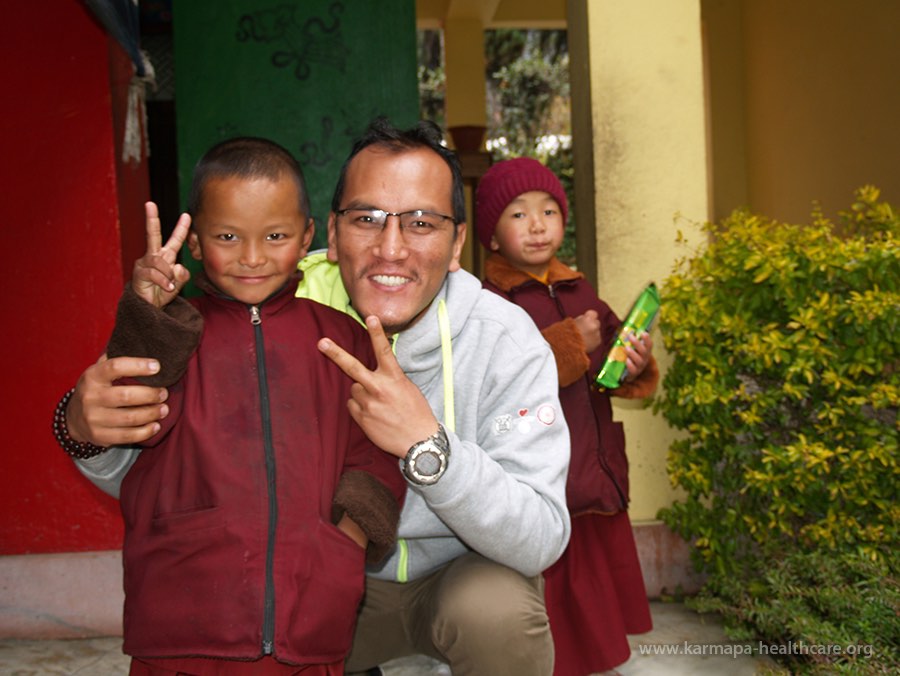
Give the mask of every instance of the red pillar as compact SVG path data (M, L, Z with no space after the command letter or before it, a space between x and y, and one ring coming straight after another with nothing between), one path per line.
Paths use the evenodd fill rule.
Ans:
M2 140L0 220L4 306L2 364L3 435L0 480L0 554L82 551L120 548L122 529L117 503L86 482L55 443L50 430L51 413L59 397L103 350L123 281L123 256L130 262L141 253L143 234L141 206L149 194L146 162L126 166L121 159L121 135L131 66L123 50L113 43L82 2L75 0L49 0L41 3L12 3L3 15L7 26L0 75L6 93L0 102L0 136Z

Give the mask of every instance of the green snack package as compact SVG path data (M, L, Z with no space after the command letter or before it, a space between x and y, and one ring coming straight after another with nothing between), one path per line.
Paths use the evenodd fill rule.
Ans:
M651 281L638 297L621 326L619 333L606 359L595 380L596 385L601 389L613 389L619 386L627 374L626 369L626 355L627 335L631 333L639 334L645 331L649 331L660 309L660 297L656 285Z

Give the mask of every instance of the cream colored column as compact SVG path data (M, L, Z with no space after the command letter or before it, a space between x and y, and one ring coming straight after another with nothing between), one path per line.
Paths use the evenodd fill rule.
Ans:
M470 125L485 127L487 118L484 43L484 21L479 16L448 16L444 23L445 68L446 80L446 123L448 128ZM468 187L466 191L467 212L470 216L469 230L466 243L461 256L461 262L464 268L478 275L477 265L478 257L473 255L475 248L481 246L474 233L472 219L474 195Z
M484 21L478 17L451 17L446 18L444 25L445 70L446 78L446 119L448 127L467 125L486 126L486 97L484 39Z
M593 193L596 236L598 294L623 318L641 288L652 279L660 285L671 271L675 259L687 253L683 245L676 245L676 232L681 229L694 245L701 239L695 224L708 219L707 165L700 0L570 0L570 30L579 30L572 22L573 9L585 13L589 61L586 76L591 110L590 121L593 145ZM662 418L635 404L614 398L614 416L625 424L632 496L630 515L636 521L654 519L658 509L671 503L675 495L666 475L666 453L675 435ZM653 330L654 352L663 369L669 363L658 328ZM686 220L674 221L679 214Z

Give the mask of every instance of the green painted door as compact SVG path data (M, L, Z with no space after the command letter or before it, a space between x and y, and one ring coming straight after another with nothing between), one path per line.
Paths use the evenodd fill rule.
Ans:
M384 114L400 127L413 125L418 117L415 10L415 0L295 0L289 3L272 0L184 0L173 2L176 125L181 206L185 209L192 169L199 157L216 142L236 136L263 136L284 145L297 157L305 171L316 225L314 248L324 246L330 200L339 170L353 139L361 133L372 118Z

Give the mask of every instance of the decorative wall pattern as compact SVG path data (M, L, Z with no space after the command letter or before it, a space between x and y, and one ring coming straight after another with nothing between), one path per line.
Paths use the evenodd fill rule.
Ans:
M253 41L272 45L271 62L276 68L287 68L293 66L293 76L299 80L307 80L314 66L320 64L332 67L342 73L346 71L347 51L343 43L340 16L345 8L341 2L334 2L327 8L328 18L316 16L305 18L295 5L283 5L258 11L240 17L237 38L239 42Z

